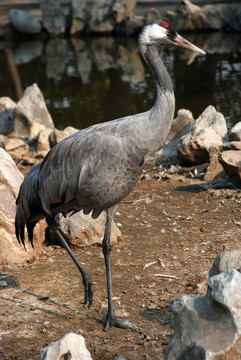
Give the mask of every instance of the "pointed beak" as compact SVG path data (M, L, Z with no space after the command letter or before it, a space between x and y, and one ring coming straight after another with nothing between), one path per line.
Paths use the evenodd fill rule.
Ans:
M174 45L182 47L195 52L205 55L206 53L202 50L185 39L178 34L177 35L175 38L173 43Z

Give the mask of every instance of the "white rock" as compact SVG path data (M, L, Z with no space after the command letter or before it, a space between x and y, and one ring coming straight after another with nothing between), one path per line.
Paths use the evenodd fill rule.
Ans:
M189 134L184 135L180 140L177 150L179 159L189 164L195 165L204 163L209 161L209 150L211 147L218 148L228 142L227 128L226 123L224 116L220 113L216 111L214 107L210 105L205 110L194 123L191 129Z
M15 234L14 222L16 206L15 205L19 187L23 180L23 175L20 173L11 157L7 152L0 148L0 226L0 265L13 264L22 263L30 259L34 256L38 256L39 250L38 245L35 252L29 247L29 251L25 251L24 248L19 246Z
M86 246L87 245L97 243L101 244L104 236L105 224L106 219L105 212L102 212L97 219L92 219L91 214L85 215L80 210L79 212L71 216L65 218L61 217L60 223L62 231L66 234L68 234L71 242L75 241L75 245L78 245L78 238L78 233L86 233L86 237L82 240ZM121 235L119 228L118 228L115 223L112 219L111 242L112 245L116 244ZM80 241L79 245L84 245ZM81 239L81 236L79 236L79 239ZM73 239L70 238L73 236Z
M20 100L17 105L22 109L28 118L32 123L37 122L41 124L47 128L49 128L53 129L54 125L51 117L47 109L45 101L43 96L37 84L35 83L25 89L23 96Z
M60 360L64 359L79 360L92 360L90 353L85 345L85 341L83 336L72 333L68 333L62 338L51 345L42 349L41 352L41 360Z

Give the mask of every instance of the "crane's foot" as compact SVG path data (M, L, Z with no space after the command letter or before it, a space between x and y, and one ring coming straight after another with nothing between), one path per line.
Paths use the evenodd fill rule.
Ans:
M94 294L92 283L91 277L86 273L83 277L83 281L85 292L84 300L84 304L87 304L88 302L88 307L91 308L93 300L93 292Z
M105 323L104 330L105 331L107 331L108 330L110 326L112 326L116 327L130 330L139 332L138 331L138 328L133 327L130 321L126 319L126 320L119 319L114 316L108 316L108 313L104 319L104 325Z

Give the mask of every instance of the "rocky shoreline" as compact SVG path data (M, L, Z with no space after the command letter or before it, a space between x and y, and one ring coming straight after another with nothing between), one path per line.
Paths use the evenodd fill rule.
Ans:
M67 34L74 35L81 33L111 33L127 35L132 35L137 34L144 25L154 20L165 17L174 23L178 31L230 31L241 32L241 6L237 3L208 4L201 7L193 4L188 0L183 0L183 4L177 4L175 11L169 10L161 14L157 8L150 6L144 15L136 15L135 11L137 4L137 0L130 0L126 1L120 0L109 0L104 3L98 0L92 1L88 1L72 0L69 4L65 4L65 12L60 1L46 0L41 0L39 10L39 17L27 11L17 8L13 8L8 11L8 20L0 28L0 37L8 37L16 31L21 34L33 36L41 34L46 34L50 36L63 35Z

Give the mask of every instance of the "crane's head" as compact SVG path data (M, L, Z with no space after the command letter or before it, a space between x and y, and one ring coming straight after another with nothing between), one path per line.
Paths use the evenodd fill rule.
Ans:
M201 54L205 54L205 52L185 39L179 35L173 25L163 20L159 20L153 22L149 24L144 27L140 34L139 39L140 44L148 46L153 45L157 46L162 45L174 45L182 47Z

